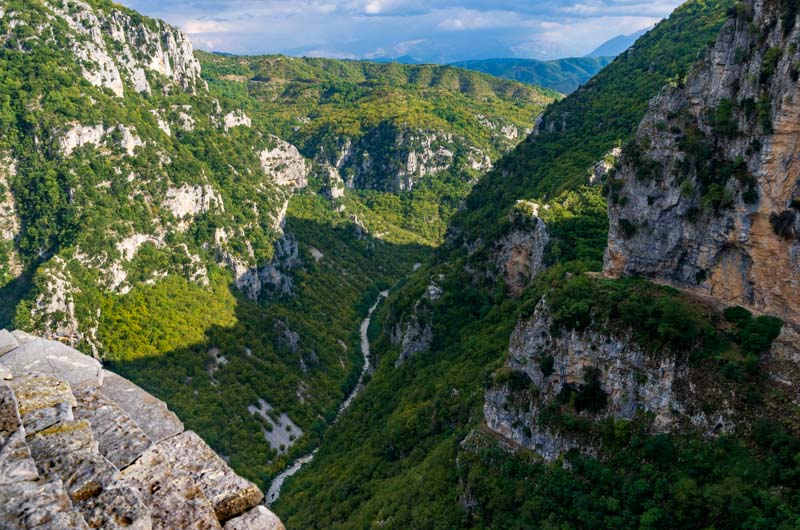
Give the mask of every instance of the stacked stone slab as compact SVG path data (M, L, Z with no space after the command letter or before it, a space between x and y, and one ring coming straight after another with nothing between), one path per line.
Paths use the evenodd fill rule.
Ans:
M160 401L132 383L102 368L98 361L60 343L40 339L24 333L0 331L0 529L166 529L189 528L194 529L283 530L280 520L260 503L264 496L257 486L234 473L220 457L192 431L185 431L182 422Z

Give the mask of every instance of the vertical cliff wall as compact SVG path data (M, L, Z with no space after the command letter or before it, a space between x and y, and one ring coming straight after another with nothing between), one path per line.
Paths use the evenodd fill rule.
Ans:
M639 275L711 296L722 303L743 305L795 321L800 320L800 150L800 87L798 83L800 28L796 26L797 13L792 2L751 0L737 3L733 16L704 60L685 80L677 80L652 101L650 110L642 122L635 140L625 148L618 172L608 183L610 230L604 270L608 276Z

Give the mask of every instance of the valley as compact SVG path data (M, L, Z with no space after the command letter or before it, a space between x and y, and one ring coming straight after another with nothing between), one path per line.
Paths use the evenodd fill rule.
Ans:
M555 64L484 60L455 67L268 55L240 56L197 51L181 30L106 0L1 0L0 5L0 319L0 345L0 386L14 439L38 448L24 404L36 345L63 348L71 358L140 388L135 395L179 423L181 440L199 436L195 449L249 493L237 510L222 509L206 476L181 460L170 488L203 490L193 516L217 529L258 517L291 528L795 528L800 517L800 284L800 184L797 178L800 12L794 0L688 0L616 58L590 58ZM105 443L102 406L88 414L84 396L103 392L103 377L87 392L84 379L56 363L69 384L53 414L57 436L74 409L88 420L74 464L117 457ZM94 507L66 480L58 510L89 524ZM154 491L127 494L143 528L166 513ZM122 473L164 440L137 438L137 414L121 417L139 452L116 470ZM100 499L139 483L108 478L85 498ZM0 500L13 498L10 479L0 450ZM62 484L34 454L37 474L24 480ZM535 87L536 75L548 78L559 90Z

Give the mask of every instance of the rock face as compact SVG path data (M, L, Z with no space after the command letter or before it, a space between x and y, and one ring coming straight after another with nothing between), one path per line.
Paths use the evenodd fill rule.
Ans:
M151 24L135 24L130 12L115 10L109 13L94 9L88 4L79 0L67 3L57 0L50 4L54 14L63 19L80 37L71 41L73 52L81 65L83 76L93 85L108 89L121 98L124 94L124 78L130 79L136 92L151 94L151 83L147 78L157 74L173 81L186 90L194 91L198 85L205 85L200 76L200 64L194 57L191 44L181 31L163 22L154 20Z
M544 268L544 257L545 249L550 238L545 223L538 217L539 205L525 201L520 201L510 214L511 230L495 243L494 256L493 260L513 296L519 296L530 283Z
M629 420L643 414L651 415L653 431L661 432L690 428L711 435L729 431L733 426L734 411L724 390L711 388L700 379L700 371L690 371L687 357L668 352L656 354L647 351L633 340L629 334L613 334L606 330L563 331L554 334L553 322L547 302L543 300L537 306L533 316L519 321L510 341L509 356L505 371L515 376L516 383L504 383L486 392L484 414L488 428L516 444L536 451L545 459L552 460L573 447L591 453L595 449L591 442L542 424L540 414L544 408L559 402L565 391L578 391L590 384L594 385L603 406L583 411L579 414L593 421L608 417ZM703 403L716 403L713 410ZM519 389L521 380L526 388Z
M416 183L426 176L436 174L450 169L454 165L456 146L461 141L450 134L434 131L399 129L387 123L366 132L364 136L355 141L348 140L334 153L321 153L314 159L324 166L331 166L337 170L349 189L373 189L390 192L400 192L412 189ZM472 164L483 167L486 163L484 153L471 153Z
M121 377L103 370L97 361L59 343L3 331L0 336L3 345L0 365L8 374L0 384L0 527L9 529L50 528L89 528L168 529L181 528L214 529L228 528L260 530L265 528L284 529L277 517L259 504L264 496L256 486L233 472L194 432L184 430L180 421L158 400Z
M224 129L227 131L235 127L241 126L250 127L252 122L250 118L241 110L237 110L229 113L225 115L223 119Z
M400 346L401 352L395 363L395 367L399 367L412 357L429 349L433 339L433 304L442 296L443 290L432 280L425 292L415 304L410 314L405 318L396 323L391 338L393 344Z
M206 212L215 207L224 211L223 201L217 192L210 186L193 186L185 185L179 188L171 188L167 191L165 201L161 204L169 210L179 220Z
M85 126L78 123L73 123L69 129L63 133L59 141L61 150L64 156L69 156L77 148L87 145L93 145L97 147L103 146L108 138L116 133L119 137L116 145L122 149L127 155L132 156L135 152L136 148L145 145L130 127L122 125L107 128L102 125Z
M266 149L260 153L260 158L262 167L266 174L272 177L278 185L287 186L294 189L299 188L303 188L307 186L307 177L308 171L306 161L295 146L272 135L271 140L277 145L272 149Z
M610 183L611 195L609 203L610 230L605 262L607 276L638 275L656 279L710 296L723 303L743 305L796 322L800 319L800 165L796 150L800 137L800 85L796 82L800 52L794 44L800 37L800 30L778 2L750 1L740 3L737 18L728 22L703 63L689 76L683 88L667 87L653 102L640 126L636 142L624 150L619 170Z

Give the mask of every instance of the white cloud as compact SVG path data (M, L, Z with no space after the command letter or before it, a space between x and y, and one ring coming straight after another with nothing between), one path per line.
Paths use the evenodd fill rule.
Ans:
M541 58L584 54L608 39L620 34L628 34L653 24L668 14L682 0L336 0L121 0L130 6L152 16L163 18L183 28L199 48L236 53L330 54L337 57L356 58L394 57L411 54L427 61L448 61L495 56L521 56Z
M232 29L226 24L218 21L210 20L189 20L181 23L181 28L189 35L205 33L218 33L230 31Z

